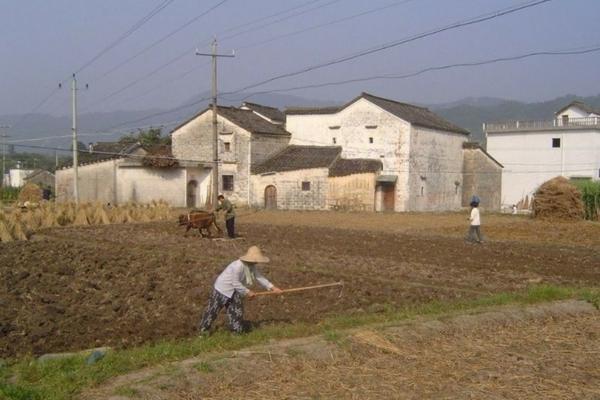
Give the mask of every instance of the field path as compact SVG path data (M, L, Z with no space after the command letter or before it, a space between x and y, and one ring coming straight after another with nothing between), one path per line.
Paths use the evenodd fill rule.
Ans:
M600 312L590 304L572 300L529 306L504 306L469 314L456 314L413 320L386 327L376 326L341 332L330 335L283 341L235 352L214 353L137 372L119 377L94 390L83 393L79 398L88 400L167 399L183 400L200 399L381 399L437 398L456 399L472 398L501 399L553 399L563 398L600 399Z

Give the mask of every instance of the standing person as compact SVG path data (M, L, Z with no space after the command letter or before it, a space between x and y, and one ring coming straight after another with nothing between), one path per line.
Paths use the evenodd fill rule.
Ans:
M229 200L225 199L224 195L220 194L218 197L219 204L216 209L216 211L224 210L226 212L225 215L226 227L229 238L235 238L235 211L233 205Z
M229 322L229 326L232 331L236 333L242 333L247 330L243 318L243 297L253 298L256 293L246 287L257 282L266 289L278 293L282 293L281 289L277 288L258 271L256 267L256 263L269 263L269 258L263 255L259 247L251 246L246 253L228 265L215 281L214 288L205 311L200 322L200 331L203 335L209 333L212 324L216 318L219 311L225 307Z
M467 237L467 241L482 244L483 240L480 229L481 221L479 207L478 209L479 202L473 200L470 204L472 208L471 210L470 217L468 218L470 222L470 226Z

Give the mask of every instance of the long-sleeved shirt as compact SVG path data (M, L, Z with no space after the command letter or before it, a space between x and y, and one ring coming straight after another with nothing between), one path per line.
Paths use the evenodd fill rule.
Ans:
M222 210L226 211L225 218L227 220L228 220L235 217L235 211L233 205L229 200L225 199L217 206L216 211L218 211Z
M243 262L239 259L229 264L225 269L218 277L215 282L214 287L220 293L229 298L233 297L234 291L238 291L241 295L245 296L249 290L243 283L245 276ZM271 290L274 285L268 280L257 270L255 265L249 265L250 270L252 271L258 283L267 290Z
M480 224L480 213L478 208L477 207L473 207L471 211L470 218L470 224L473 226L479 226Z

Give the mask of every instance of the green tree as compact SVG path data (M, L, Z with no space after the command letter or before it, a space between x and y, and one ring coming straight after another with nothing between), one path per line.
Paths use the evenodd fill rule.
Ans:
M124 136L118 141L125 144L130 143L135 143L139 142L142 146L149 146L162 144L171 145L171 140L170 136L162 137L162 128L154 128L152 127L146 130L140 130L136 133L132 133Z

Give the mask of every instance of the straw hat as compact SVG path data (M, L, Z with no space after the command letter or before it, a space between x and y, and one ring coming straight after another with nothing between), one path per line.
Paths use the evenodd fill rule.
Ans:
M263 255L262 252L259 247L255 246L251 246L246 253L247 254L241 255L239 259L245 262L252 263L267 263L270 261L269 258Z

